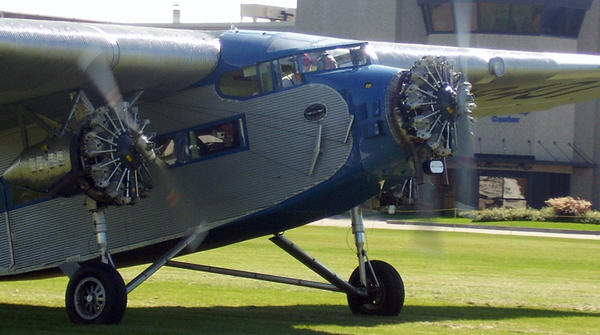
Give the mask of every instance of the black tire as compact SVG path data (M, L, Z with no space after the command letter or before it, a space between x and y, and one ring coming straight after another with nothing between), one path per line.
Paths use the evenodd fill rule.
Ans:
M355 314L395 316L399 314L403 306L405 295L404 285L401 277L395 269L390 265L382 261L375 260L370 262L380 286L377 288L373 275L368 264L366 265L367 271L367 290L370 296L366 298L351 294L347 294L347 299L350 310ZM356 287L362 287L358 266L350 276L349 283Z
M102 263L97 262L83 265L82 265L71 278L68 284L65 298L67 312L70 320L77 324L115 324L120 322L125 312L127 301L127 294L124 282L121 276L112 266Z

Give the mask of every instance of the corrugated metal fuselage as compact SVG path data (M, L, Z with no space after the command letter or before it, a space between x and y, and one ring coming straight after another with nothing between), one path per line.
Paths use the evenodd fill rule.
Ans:
M162 135L185 131L226 120L238 120L245 145L235 151L168 167L153 167L154 188L150 196L134 206L111 207L107 211L109 249L116 257L117 265L148 262L160 249L145 248L144 257L126 261L124 257L144 247L166 244L188 234L198 226L211 230L201 249L211 248L292 228L351 208L378 192L380 174L403 161L401 149L385 131L385 88L396 70L377 66L369 66L358 69L347 69L314 76L310 82L304 85L243 100L225 99L218 94L214 85L199 86L162 100L144 103L139 107L143 117L152 120L152 130ZM4 211L0 218L0 275L5 276L55 268L65 262L82 261L99 257L91 215L83 205L83 195L70 198L58 198ZM20 151L19 130L8 130L0 135L1 168L5 169ZM315 103L327 106L327 114L322 120L310 121L304 115L306 108ZM379 133L372 134L367 130L379 127ZM10 192L0 192L0 196L11 198ZM1 199L5 205L11 199ZM356 79L350 85L349 77Z

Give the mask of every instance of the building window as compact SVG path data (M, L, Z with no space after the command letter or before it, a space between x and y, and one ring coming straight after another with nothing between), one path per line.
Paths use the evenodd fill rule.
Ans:
M242 115L237 117L225 119L159 136L157 143L159 154L159 158L169 166L177 166L207 159L219 157L226 154L235 153L248 148L245 127L245 119Z
M438 33L450 32L454 31L454 24L451 3L440 3L438 4L431 4L427 5L428 12L430 16L430 26L432 31Z
M502 177L494 176L487 176L483 175L479 177L479 209L484 209L494 207L517 208L526 208L527 206L526 196L527 188L527 178Z
M585 13L591 5L591 0L572 1L568 0L508 0L504 1L482 0L473 0L469 9L469 3L455 2L448 0L418 0L421 5L429 33L457 33L458 20L466 20L461 16L470 15L471 32L476 33L518 34L531 35L544 35L577 38Z

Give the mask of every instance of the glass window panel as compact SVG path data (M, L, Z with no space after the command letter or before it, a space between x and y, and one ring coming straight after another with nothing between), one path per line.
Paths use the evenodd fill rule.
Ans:
M226 95L241 97L249 97L259 93L259 85L256 66L251 66L245 68L236 70L232 72L223 75L219 81L219 87L222 93Z
M549 35L571 37L577 37L585 14L585 11L581 9L559 7L551 10L547 10L544 22L544 33Z
M479 176L479 198L502 198L503 194L503 178L499 177L483 176Z
M527 204L526 200L520 200L508 199L504 199L502 205L502 207L507 208L523 208L521 209L527 208Z
M481 2L479 5L479 9L480 27L482 32L495 32L499 33L508 32L511 25L509 13L510 11L510 4L505 4L493 2Z
M298 73L296 64L295 57L286 57L278 60L278 75L281 79L281 83L282 87L289 87L301 84L302 80L301 76L296 73Z
M428 11L430 14L431 26L434 32L450 32L454 31L454 25L451 5L448 1L448 3L434 4L428 4Z
M274 90L273 79L273 78L271 70L271 64L270 62L267 62L259 64L259 69L261 81L262 88L263 92L269 92Z
M456 29L458 32L473 31L479 31L477 5L476 3L459 2L455 2L454 5L454 17L456 20Z
M240 147L240 139L237 120L210 127L193 130L193 134L196 142L195 144L200 156L205 156L205 155Z
M188 134L184 133L177 133L173 135L168 137L162 138L157 141L157 145L159 153L158 157L168 165L183 164L187 162L192 158L192 154L190 151L190 145L189 138Z
M478 204L478 208L481 210L485 209L490 208L502 207L503 203L503 199L501 198L496 198L490 199L480 198Z
M503 194L503 198L508 199L526 199L527 178L504 178Z
M518 33L529 34L537 34L541 33L542 25L542 18L543 8L539 6L527 4L513 4L511 9L512 21L514 24L514 31Z

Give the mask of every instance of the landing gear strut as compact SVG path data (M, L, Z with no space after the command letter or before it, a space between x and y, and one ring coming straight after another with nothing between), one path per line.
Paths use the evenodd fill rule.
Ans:
M391 265L381 261L369 261L365 249L364 251L365 239L364 228L362 220L362 213L359 208L355 208L351 211L352 221L352 229L354 234L359 264L350 277L349 281L345 281L295 244L281 234L276 235L269 240L325 279L330 283L315 282L298 279L264 274L175 261L169 260L165 262L167 266L192 270L281 283L319 289L346 293L349 306L351 311L356 314L381 315L396 315L400 313L404 302L404 287L401 277Z
M362 218L362 210L358 207L351 209L352 229L356 243L358 261L359 265L352 273L348 283L355 287L359 287L366 291L366 295L358 295L351 292L347 293L347 299L350 310L356 314L381 315L398 315L403 306L405 295L403 282L401 277L391 265L382 261L369 261L365 249L364 251L365 239L364 225Z
M125 312L127 303L127 293L123 279L115 268L107 247L107 229L103 206L99 206L92 198L86 198L86 206L92 215L100 257L100 261L94 261L78 266L77 270L71 274L65 297L67 312L71 321L78 324L112 324L120 322Z

